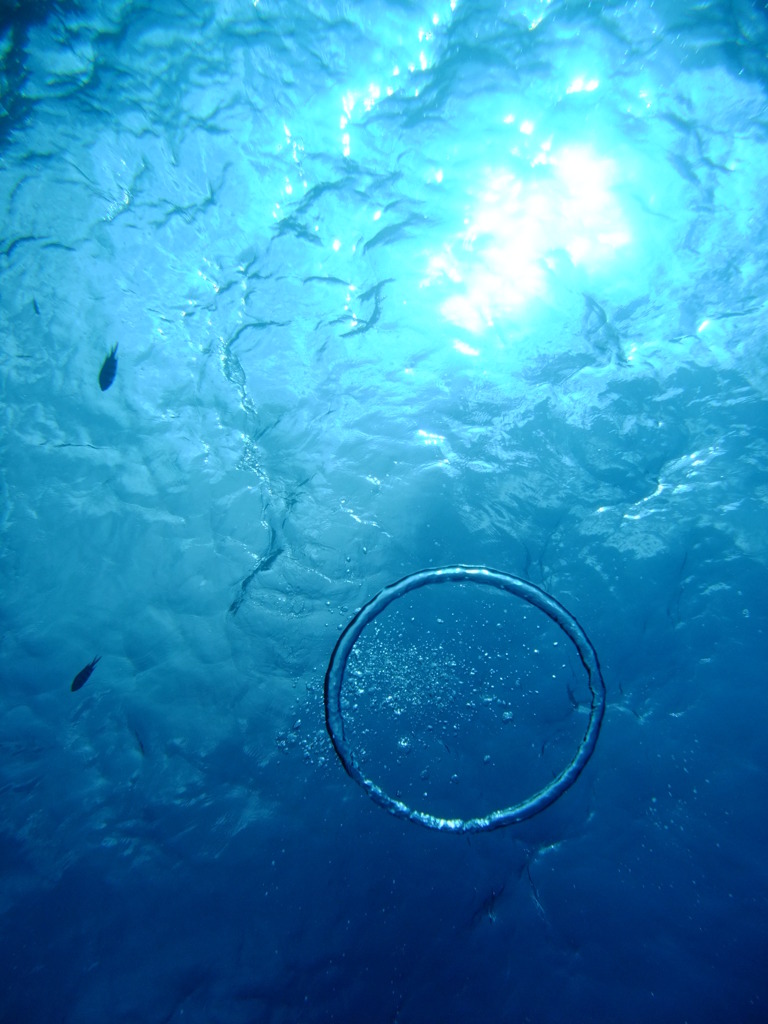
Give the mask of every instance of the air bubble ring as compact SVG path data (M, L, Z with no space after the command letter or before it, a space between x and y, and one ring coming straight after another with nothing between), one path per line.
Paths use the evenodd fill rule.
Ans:
M578 621L556 600L540 588L518 577L486 567L456 565L419 571L385 587L353 616L340 635L333 651L325 677L324 691L326 726L336 752L348 774L366 791L373 801L394 815L436 830L458 833L489 831L526 820L546 809L574 784L594 751L604 715L606 698L605 687L596 652ZM586 729L574 758L550 783L533 795L513 805L476 818L444 818L416 810L389 795L363 773L346 739L341 704L342 689L346 667L353 648L366 626L396 599L427 585L464 582L488 585L520 598L542 611L559 626L575 645L587 674L591 697L591 705Z

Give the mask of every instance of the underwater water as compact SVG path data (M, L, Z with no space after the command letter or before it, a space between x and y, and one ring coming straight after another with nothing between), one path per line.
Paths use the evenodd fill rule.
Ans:
M284 1024L288 1022L764 1022L768 1017L767 587L768 512L768 12L749 0L438 0L5 1L0 8L0 680L0 1021L16 1024ZM608 701L596 750L569 791L539 815L491 833L445 834L386 813L344 771L325 728L324 675L344 624L385 585L424 568L455 564L489 566L539 586L577 618L599 655ZM365 629L350 658L341 708L362 770L398 799L443 817L484 815L546 788L579 749L591 698L578 653L556 622L512 596L463 583L423 588L396 601Z

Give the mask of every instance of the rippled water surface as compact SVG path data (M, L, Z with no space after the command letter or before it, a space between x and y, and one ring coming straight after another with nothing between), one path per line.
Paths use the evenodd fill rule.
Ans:
M766 1019L766 570L768 554L768 16L764 4L737 0L359 2L8 0L0 8L0 791L0 1020L11 1022L396 1022L758 1022ZM418 569L449 564L488 565L531 581L568 607L597 647L609 702L596 752L572 790L532 821L483 836L440 835L386 814L345 775L324 728L323 677L341 628L384 585ZM446 816L484 814L547 785L579 745L590 699L581 663L557 625L511 597L459 584L409 594L367 627L351 659L344 699L350 737L367 772L400 798ZM72 679L98 656L91 675L72 692Z

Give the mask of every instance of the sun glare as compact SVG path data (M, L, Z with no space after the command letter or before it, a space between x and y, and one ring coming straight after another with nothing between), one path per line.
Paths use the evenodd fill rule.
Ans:
M548 140L542 144L530 165L533 172L520 176L508 171L489 173L474 209L466 219L464 230L428 263L427 282L443 278L459 286L441 306L442 315L449 321L476 334L493 324L495 316L504 316L545 292L548 269L556 255L566 253L572 265L590 275L609 263L617 250L631 243L631 234L614 189L617 177L617 163L586 146L567 147L555 152Z

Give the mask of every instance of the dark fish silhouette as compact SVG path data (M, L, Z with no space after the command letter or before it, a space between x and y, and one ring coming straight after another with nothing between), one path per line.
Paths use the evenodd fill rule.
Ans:
M74 678L71 685L71 690L72 692L76 691L82 687L90 677L101 657L102 656L96 656L93 661L80 670Z
M105 359L101 368L99 375L99 384L102 391L106 391L112 384L115 378L117 370L117 361L116 354L118 346L116 343L110 353Z
M40 315L40 311L36 298L33 297L33 305L34 311L36 315Z

